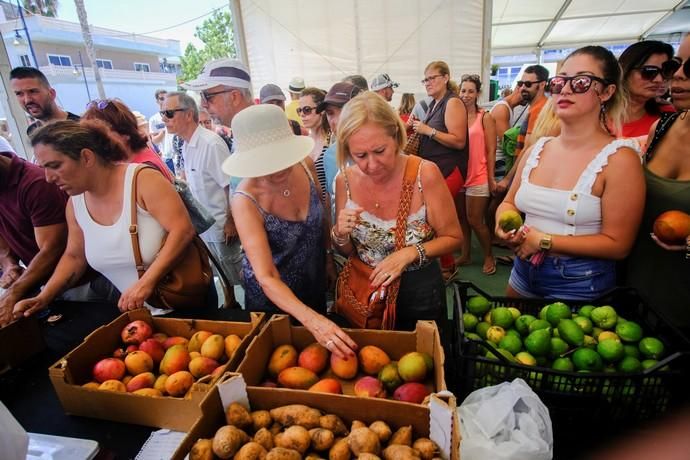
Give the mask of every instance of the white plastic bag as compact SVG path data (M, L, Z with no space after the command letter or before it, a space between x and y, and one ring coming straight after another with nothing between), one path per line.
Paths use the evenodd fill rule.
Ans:
M29 442L29 438L26 432L12 415L2 402L0 402L0 453L3 460L24 460L27 456Z
M539 398L523 380L518 378L511 382L505 382L501 384L476 390L468 396L458 409L462 439L460 444L461 460L482 460L486 459L499 460L550 460L553 456L553 437L551 421L548 410Z

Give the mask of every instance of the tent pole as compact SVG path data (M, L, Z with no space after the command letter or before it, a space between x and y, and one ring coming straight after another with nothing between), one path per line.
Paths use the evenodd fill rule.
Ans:
M244 63L250 70L251 75L251 70L246 46L245 33L241 11L240 2L239 0L229 0L229 6L231 11L233 32L233 41L234 41L238 59Z
M486 0L483 4L483 13L482 42L483 46L481 58L482 67L481 68L481 81L486 82L490 82L491 68L491 43L492 27L493 5L493 0ZM490 99L491 91L483 91L481 97L481 102L488 102Z

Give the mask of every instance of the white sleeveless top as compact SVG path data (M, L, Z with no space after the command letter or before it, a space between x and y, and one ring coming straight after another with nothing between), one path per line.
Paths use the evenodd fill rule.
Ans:
M115 223L109 226L101 225L92 219L86 205L83 194L72 196L72 203L76 220L83 232L86 259L89 265L112 282L119 291L123 292L138 280L129 230L130 223L132 182L133 174L138 164L128 164L124 180L123 203L121 214ZM137 205L137 221L141 255L146 268L152 263L159 251L166 232L160 224L146 211Z
M540 155L545 143L549 141L552 137L543 137L538 140L525 163L521 178L521 184L516 194L515 201L516 207L526 214L525 224L544 232L559 235L586 235L600 233L602 220L601 207L601 198L591 194L592 187L598 174L607 165L609 156L615 153L619 148L628 147L639 153L639 145L634 139L617 139L606 145L585 168L572 190L559 190L529 183L530 172L538 165Z

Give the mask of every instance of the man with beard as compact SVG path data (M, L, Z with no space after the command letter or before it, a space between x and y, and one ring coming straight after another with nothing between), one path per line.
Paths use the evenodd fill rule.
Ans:
M517 82L517 87L520 91L523 100L523 104L529 104L529 115L527 120L523 122L523 126L519 135L515 152L516 159L518 158L523 148L526 137L531 134L535 125L538 117L547 100L544 94L546 83L548 79L549 73L547 69L539 64L526 67L522 79Z
M20 104L29 115L37 121L29 125L27 129L27 135L31 135L34 130L51 121L62 120L68 119L78 121L80 117L72 113L65 111L58 107L55 101L56 95L56 91L50 85L46 77L40 70L30 67L15 67L10 73L11 87Z

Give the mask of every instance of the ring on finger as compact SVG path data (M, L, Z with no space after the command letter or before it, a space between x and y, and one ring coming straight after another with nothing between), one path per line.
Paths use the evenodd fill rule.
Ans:
M330 346L335 342L332 340L328 340L326 343L326 348L330 348Z

